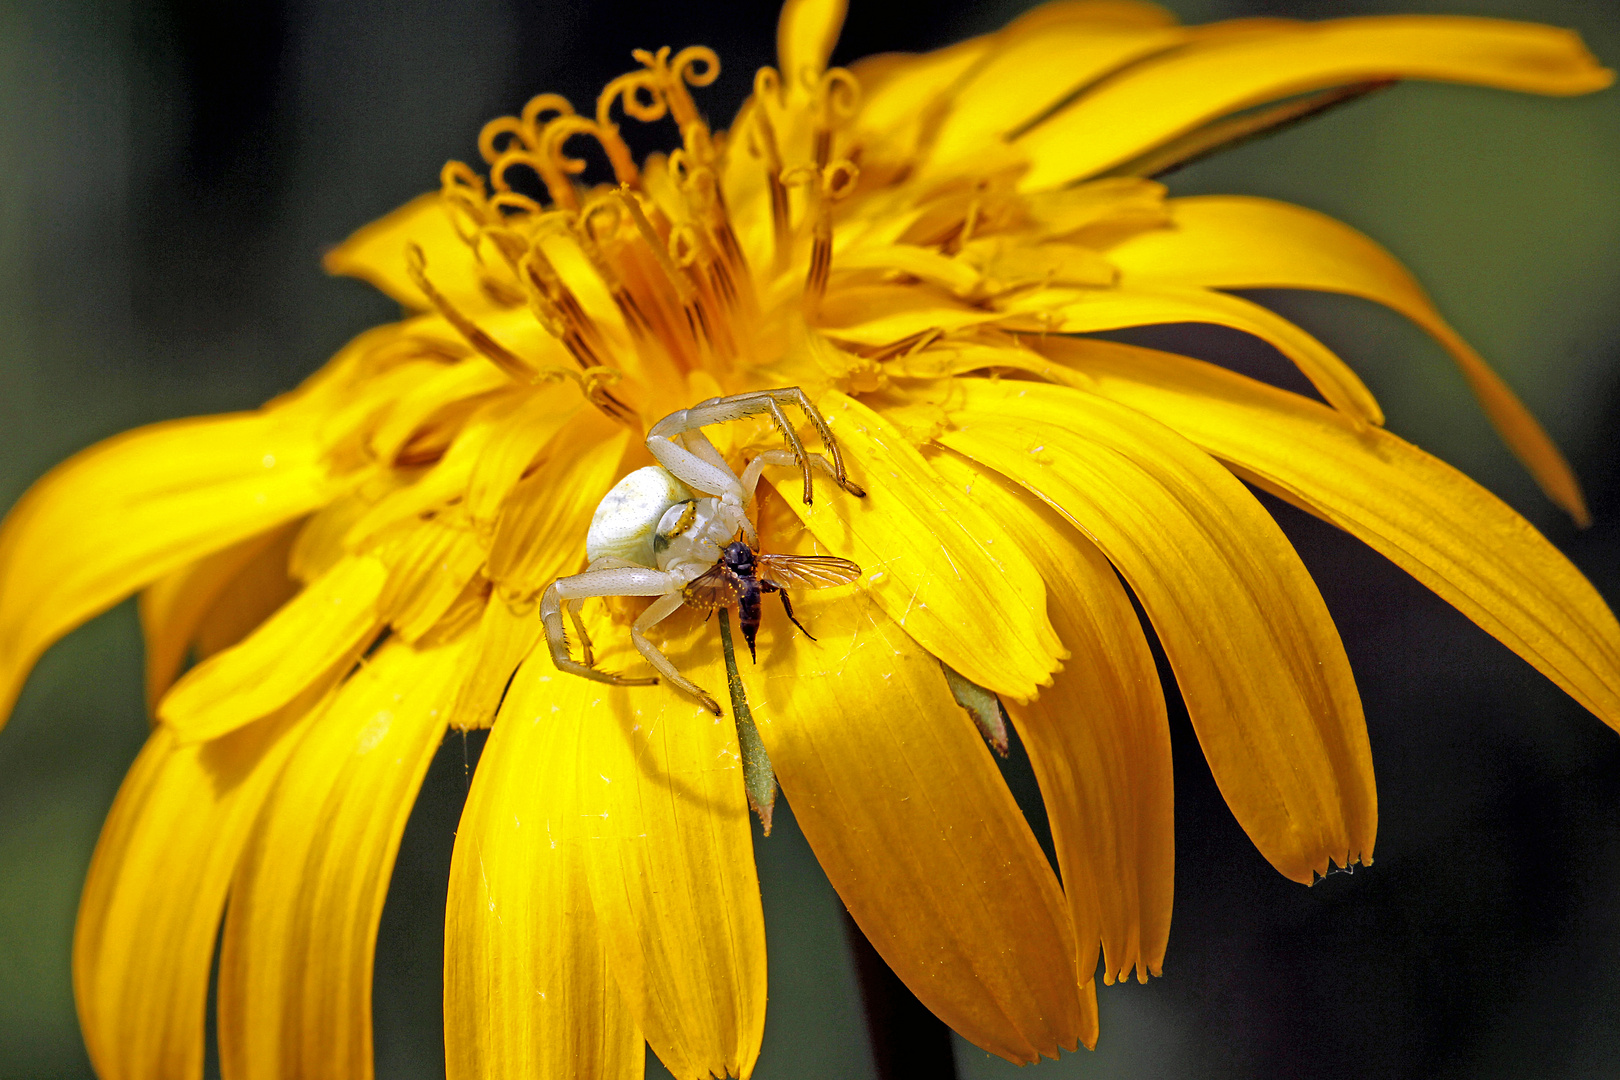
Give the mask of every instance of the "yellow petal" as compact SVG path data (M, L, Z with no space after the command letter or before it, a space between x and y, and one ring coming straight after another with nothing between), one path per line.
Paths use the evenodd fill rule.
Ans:
M1215 456L1234 464L1257 483L1360 538L1408 572L1524 658L1610 726L1620 730L1620 626L1604 601L1574 566L1527 522L1479 485L1437 459L1380 429L1357 434L1316 403L1191 359L1100 342L1048 343L1046 347L1094 380L1098 392L1154 416Z
M104 826L88 873L75 931L74 990L86 1046L97 1074L107 1080L200 1080L203 1066L205 1009L212 956L227 889L240 852L274 778L302 731L307 699L277 717L209 744L180 745L169 729L156 728L125 779Z
M1023 701L1049 680L1064 653L1045 613L1046 591L1034 567L994 520L938 477L902 432L880 414L835 391L820 402L855 481L867 491L865 498L854 498L818 480L814 505L804 507L798 474L773 469L775 487L817 539L832 552L862 566L864 589L920 644L971 681Z
M739 657L751 709L798 822L835 888L877 951L928 1008L977 1046L1025 1064L1095 1039L1095 1015L1074 969L1074 937L1058 883L972 721L954 702L938 662L858 589L840 589L795 596L795 614L817 639L812 642L780 618L767 617L759 633L759 666Z
M0 718L8 712L26 674L43 649L68 630L164 575L314 509L328 498L328 486L314 438L314 419L303 413L281 410L163 423L136 430L98 444L53 469L20 499L0 526Z
M936 160L947 161L982 151L983 146L1024 128L1077 91L1129 63L1173 47L1187 38L1187 31L1178 27L1099 23L1089 20L1051 22L1042 20L1022 28L1017 22L1005 29L992 50L952 87L952 100L930 152Z
M940 455L934 466L1000 522L1037 566L1049 586L1049 612L1072 659L1035 701L1008 706L1040 785L1079 947L1077 970L1085 976L1096 969L1099 935L1106 957L1104 979L1109 984L1135 970L1140 981L1160 971L1170 926L1174 864L1173 791L1168 719L1155 663L1133 606L1108 560L1056 513L1000 477L953 455Z
M146 653L146 679L148 707L155 712L157 701L171 685L195 639L199 627L214 606L248 568L263 559L279 556L284 578L288 546L295 531L290 527L263 533L175 571L152 584L140 594L138 606Z
M1069 518L1094 540L1130 584L1162 641L1214 777L1233 813L1259 849L1279 871L1297 882L1370 857L1376 826L1376 799L1364 718L1342 645L1317 589L1279 528L1242 484L1201 451L1147 416L1084 392L1037 384L962 380L958 429L940 436L941 442L1027 487Z
M631 439L629 433L594 410L582 413L558 434L540 466L514 488L496 525L486 573L509 602L530 602L557 577L578 571L584 563L584 537L597 506L619 472Z
M473 406L462 403L475 402L493 392L507 389L512 385L510 377L485 358L476 356L440 368L438 373L428 377L387 403L387 411L371 434L369 442L371 451L382 461L392 462L404 451L410 441L435 419L447 421L457 415L464 416Z
M1054 187L1093 175L1219 116L1294 94L1371 80L1410 78L1468 83L1541 94L1574 95L1602 89L1612 81L1573 32L1535 24L1448 16L1382 16L1301 23L1273 21L1252 32L1220 34L1137 66L1102 84L1017 139L1034 163L1019 185L1026 191Z
M860 130L875 134L882 143L894 140L898 129L919 124L930 130L938 123L937 104L947 104L956 87L993 61L1007 43L1024 43L1037 37L1037 32L1081 28L1106 33L1129 29L1145 30L1175 25L1176 16L1158 5L1130 0L1054 0L1031 9L998 32L974 38L921 55L891 53L865 57L850 66L863 91L860 110L854 122Z
M1263 339L1291 359L1328 402L1359 423L1383 424L1383 414L1377 402L1360 378L1333 352L1301 328L1255 303L1219 292L1126 279L1119 289L1082 291L1068 304L1051 305L1040 292L1009 305L1010 309L1041 312L1044 329L1078 333L1181 322L1209 323L1233 328Z
M516 679L536 681L541 699L564 704L562 713L541 710L540 722L577 725L580 729L577 815L584 828L582 851L598 925L616 983L651 1047L679 1080L750 1075L759 1052L766 1005L766 962L764 928L735 725L730 716L713 717L701 705L665 686L613 688L558 672L542 650L521 669ZM693 611L671 618L664 651L684 674L723 699L725 683L716 630ZM623 671L640 665L624 627L603 622L593 636L602 668ZM496 728L529 720L503 706Z
M308 584L327 573L347 556L343 543L344 537L383 493L390 491L403 481L388 471L378 470L351 491L343 493L300 524L288 558L288 574L297 582Z
M974 267L958 259L947 256L934 249L908 244L887 243L866 246L857 250L837 253L833 267L835 292L839 281L838 275L861 271L898 272L947 289L959 296L969 295L979 283L980 275Z
M375 602L378 621L387 623L399 637L413 644L434 628L483 566L486 552L473 531L457 522L436 518L401 524L377 550L377 556L386 565L386 581Z
M465 672L451 711L450 724L461 731L490 727L510 678L538 642L543 627L531 601L517 609L496 595L485 604L476 633L469 643L463 667Z
M473 466L466 498L467 511L481 535L489 536L506 499L543 448L586 403L572 382L556 386L544 387L511 396L510 411L496 421L496 430Z
M390 641L343 685L293 752L271 792L234 878L222 945L218 986L221 1072L234 1080L331 1077L335 1080L368 1080L373 1075L371 982L376 933L398 846L422 779L444 733L460 652L459 645L421 651Z
M847 288L827 296L815 321L829 337L858 344L882 346L931 330L950 331L997 320L1002 315L954 299L947 294L915 286L880 285Z
M928 108L958 79L986 56L996 36L986 35L921 55L891 53L865 57L850 66L862 89L858 115L852 121L858 133L856 139L880 152L906 154L917 139L929 136L938 111Z
M822 74L840 33L847 9L847 0L787 0L780 13L777 34L778 63L787 92L795 96L806 96Z
M1126 27L1147 28L1176 25L1177 17L1173 12L1157 4L1138 0L1049 0L1032 8L1008 24L1005 30L1022 31L1041 29L1063 24L1082 23L1104 28Z
M498 306L482 282L487 276L510 284L511 277L492 245L483 245L487 262L480 262L457 233L451 214L438 191L417 197L383 217L362 227L324 256L323 265L329 274L357 277L370 283L412 311L432 311L433 305L416 285L407 269L406 250L412 244L422 247L426 260L425 272L431 284L462 312L469 314Z
M288 573L289 552L297 530L297 524L281 529L276 542L262 552L237 575L218 596L198 624L193 643L193 655L201 661L239 642L276 611L296 595L300 586Z
M1559 450L1509 387L1445 321L1416 280L1392 255L1366 236L1326 215L1285 203L1251 197L1215 196L1171 200L1173 228L1143 233L1110 250L1107 256L1124 272L1138 279L1214 288L1300 288L1345 293L1381 303L1407 316L1431 334L1451 353L1495 425L1551 498L1583 525L1590 521L1578 483Z
M384 541L391 531L427 515L437 514L464 503L471 478L495 436L509 416L509 399L502 395L465 401L449 416L441 416L426 451L420 457L433 463L426 473L410 483L395 488L370 507L346 532L343 545L352 552L370 552ZM417 456L418 439L413 437L403 450L400 457Z
M297 595L245 640L192 668L159 704L158 716L184 742L214 738L276 711L336 668L339 677L380 626L375 604L387 573L376 559L358 557L346 559Z
M643 1038L611 977L585 879L575 784L590 763L580 761L578 743L585 720L584 697L598 688L582 679L562 677L550 683L520 672L481 757L456 836L448 896L444 978L447 1075L450 1080L522 1077L537 1080L641 1080L645 1051Z
M1165 186L1155 181L1138 177L1111 177L1090 181L1073 187L1027 194L1024 200L1040 238L1047 239L1065 238L1099 249L1106 246L1101 240L1121 230L1128 234L1169 224Z

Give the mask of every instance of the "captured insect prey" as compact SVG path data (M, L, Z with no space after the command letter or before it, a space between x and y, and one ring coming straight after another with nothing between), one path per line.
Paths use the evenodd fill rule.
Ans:
M747 510L766 465L796 465L802 474L804 504L813 502L812 471L821 470L846 492L862 498L866 492L850 480L830 427L800 387L787 387L711 399L667 415L650 429L645 443L658 464L633 471L611 489L598 506L586 538L587 570L552 582L541 598L540 611L552 657L558 669L612 685L653 685L658 678L626 676L596 669L590 640L573 602L593 597L634 596L657 597L630 627L633 645L661 677L720 716L721 708L713 697L686 678L644 633L685 605L704 611L735 607L752 657L761 617L761 593L777 592L792 624L808 634L794 615L786 589L831 587L856 581L861 567L837 557L760 553L757 526ZM738 477L700 429L706 425L769 414L790 447L757 454ZM819 435L827 454L807 452L783 410L787 404L801 409ZM580 643L582 660L570 656L564 617L572 622Z
M758 553L740 540L729 543L721 554L720 561L686 586L683 596L689 606L708 610L737 606L739 613L739 622L752 657L757 661L755 641L761 618L760 597L762 593L774 592L780 595L788 619L809 638L815 639L795 617L786 590L791 586L818 588L846 584L858 579L860 568L854 562L836 557Z

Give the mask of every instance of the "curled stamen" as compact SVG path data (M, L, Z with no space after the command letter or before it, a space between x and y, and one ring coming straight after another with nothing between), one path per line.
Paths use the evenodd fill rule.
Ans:
M720 73L719 57L712 49L702 46L691 46L678 53L667 67L668 77L664 84L664 91L677 124L684 132L690 125L703 123L685 86L704 87L712 84Z
M651 69L631 72L618 76L608 83L598 98L596 116L598 125L612 126L611 107L615 99L619 99L625 114L643 122L655 122L667 115L669 108L654 57L642 50L636 50L634 55ZM667 48L661 51L667 55Z
M644 337L652 332L651 324L602 250L600 236L605 235L610 237L618 232L622 225L622 208L614 193L601 193L592 199L574 221L572 230L581 250L625 318L626 324L633 334ZM599 235L594 221L605 212L611 214L613 219L612 228Z
M676 267L682 270L689 269L698 260L700 244L696 231L691 225L681 224L672 229L668 244L669 253Z
M833 231L832 205L853 191L858 181L859 170L849 159L839 159L821 170L810 263L805 286L804 303L807 312L814 312L824 294L830 272Z
M441 172L441 201L453 229L460 240L470 248L476 260L482 261L479 240L489 218L483 190L483 180L473 175L469 183L465 174L471 172L460 162L448 162Z
M709 86L717 79L720 72L720 63L717 53L712 49L705 46L691 46L678 53L670 64L670 73L688 85L701 88ZM702 69L696 69L701 63Z
M490 172L491 183L501 192L512 192L512 186L506 175L509 169L518 166L529 168L540 178L555 205L572 209L577 206L577 198L567 175L566 163L561 164L551 156L517 149L508 149L492 164Z
M492 165L508 150L516 146L531 151L536 147L530 142L528 129L518 117L502 116L491 120L484 125L478 136L479 151L485 162Z
M704 165L712 163L719 154L714 139L705 123L699 119L690 121L682 128L683 148L683 158Z
M776 69L767 65L757 70L754 82L755 99L762 102L768 99L778 107L782 107L784 103L782 79Z
M462 161L450 160L442 167L440 175L441 188L447 191L454 189L465 189L482 199L486 191L484 179Z
M625 187L618 192L620 200L629 213L632 221L675 289L683 305L689 305L694 297L691 283L672 260L668 249L646 215L636 194Z
M556 117L544 129L542 155L551 161L562 172L575 176L584 170L585 162L581 159L569 158L564 151L565 141L579 134L594 138L605 151L619 183L639 188L639 171L628 148L620 136L616 126L574 115Z
M519 192L508 190L504 190L496 193L489 201L490 208L498 212L503 219L508 216L529 217L537 217L544 213L543 207L535 200Z
M822 74L813 91L815 121L814 144L814 160L818 168L826 167L830 158L834 131L856 113L860 96L859 82L847 69L833 67Z
M769 109L765 103L769 87L776 81L763 78L768 73L775 74L765 67L756 78L756 99L752 114L754 121L750 131L750 147L763 159L772 213L774 252L773 268L777 272L785 269L791 253L791 220L779 149L774 128L769 116Z
M506 151L518 147L533 152L541 149L542 114L568 115L575 111L567 99L558 94L548 93L535 96L526 104L519 117L508 116L498 117L486 123L480 132L478 142L481 155L486 163L493 165Z
M540 145L540 135L548 121L558 116L574 114L575 109L565 96L554 93L542 93L531 98L525 105L521 114L521 119L529 134L531 145L537 150Z
M858 79L846 68L831 68L824 72L817 83L815 96L816 110L820 119L835 126L854 116L860 104L860 87Z
M842 158L824 167L822 171L822 193L825 199L842 200L853 192L858 182L859 170L853 161L846 158Z

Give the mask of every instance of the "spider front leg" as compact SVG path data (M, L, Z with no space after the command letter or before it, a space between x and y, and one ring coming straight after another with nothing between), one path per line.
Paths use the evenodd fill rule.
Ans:
M601 559L583 574L562 578L552 584L542 596L539 608L553 662L558 669L613 686L645 686L658 684L659 678L624 676L594 668L587 637L572 602L594 597L627 596L653 596L659 598L632 624L631 640L640 653L668 683L695 698L714 715L722 715L718 703L704 690L684 677L669 659L645 637L645 631L683 606L684 576L644 567L616 559ZM565 615L573 620L581 636L585 663L574 660L569 654L564 625Z
M631 686L655 685L658 679L650 677L631 677L603 671L595 667L588 639L582 640L585 663L578 662L569 655L564 619L566 611L583 636L583 628L576 613L570 610L570 602L593 597L624 596L680 596L685 582L678 576L657 570L611 560L619 565L589 569L583 573L559 579L546 589L541 598L539 610L554 665L560 670L610 685Z
M678 593L659 598L634 622L631 632L632 642L644 658L670 683L695 698L716 717L722 714L720 706L711 695L682 675L670 660L644 636L646 630L679 610L684 604L683 596Z
M677 443L676 437L709 425L768 413L789 444L789 453L802 472L804 502L808 505L814 501L811 476L813 462L783 410L785 404L794 404L810 419L831 458L830 474L843 489L862 497L865 491L848 480L838 445L827 422L800 387L786 387L710 399L688 409L675 411L653 426L647 437L647 446L660 465L689 486L724 499L746 500L747 492L729 468L720 468Z
M765 466L798 464L789 450L767 450L759 453L750 461L739 481L748 498L754 497L759 479ZM838 480L834 464L821 454L811 452L806 455L806 459L811 466ZM865 491L844 479L840 484L853 494L864 497Z

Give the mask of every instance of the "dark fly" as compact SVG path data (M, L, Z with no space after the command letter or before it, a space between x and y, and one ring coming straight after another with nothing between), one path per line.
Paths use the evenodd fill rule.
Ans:
M787 617L806 636L816 640L796 619L786 590L791 587L823 588L850 583L859 577L860 567L851 561L830 556L808 556L758 553L740 539L726 545L717 564L686 586L683 596L687 604L704 610L737 607L741 628L752 657L757 661L755 641L761 618L762 595L770 592L779 594Z

